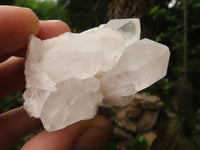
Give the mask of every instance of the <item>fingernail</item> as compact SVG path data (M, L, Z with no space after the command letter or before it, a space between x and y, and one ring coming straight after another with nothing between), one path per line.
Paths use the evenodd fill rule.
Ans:
M99 128L90 128L86 130L80 137L77 141L74 146L74 150L99 150L104 143L109 139L112 133L112 131L107 129Z

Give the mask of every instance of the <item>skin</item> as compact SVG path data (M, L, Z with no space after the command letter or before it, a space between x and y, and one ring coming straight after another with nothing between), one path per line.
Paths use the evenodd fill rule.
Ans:
M43 40L54 37L66 32L70 32L68 25L61 21L56 20L52 21L39 21L37 17L30 9L17 7L5 6L0 6L0 76L0 99L12 93L25 88L24 69L24 64L25 60L24 58L29 35L33 34ZM108 139L112 132L112 126L108 120L102 116L97 116L93 119L79 122L58 131L52 132L43 131L34 137L23 146L21 150L81 150L98 150L104 142ZM0 115L0 149L6 150L10 150L18 140L34 131L35 131L42 127L40 120L30 117L22 107L20 107L1 114ZM10 57L12 56L18 56L16 57Z

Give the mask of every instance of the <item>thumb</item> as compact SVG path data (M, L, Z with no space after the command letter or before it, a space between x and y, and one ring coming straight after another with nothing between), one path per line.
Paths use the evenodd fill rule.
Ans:
M93 119L84 121L81 121L65 128L61 130L52 132L43 131L34 137L23 146L21 150L42 150L46 149L51 150L97 150L107 141L110 136L112 132L112 126L111 124L105 117L101 116L97 116Z

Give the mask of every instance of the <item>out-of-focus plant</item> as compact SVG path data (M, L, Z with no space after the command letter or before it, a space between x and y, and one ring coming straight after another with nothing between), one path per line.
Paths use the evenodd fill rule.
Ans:
M184 128L183 133L184 131L184 135L186 135L195 146L200 147L200 109L196 110L198 111L194 111L192 110L188 111L186 115L184 117L180 115L179 116L180 120L185 123L183 125Z
M170 1L162 2L164 1L156 1L154 6L148 12L147 16L152 18L154 26L155 27L151 29L156 33L155 40L169 46L171 51L170 61L168 73L167 78L172 82L176 82L184 74L186 75L188 80L191 81L192 85L195 90L193 95L194 97L190 99L195 103L196 107L200 105L199 99L200 97L200 77L199 79L200 73L200 41L199 37L200 31L200 22L199 17L200 9L200 2L195 0L186 0L185 3L181 0L176 0L174 6L170 7L169 6ZM187 31L187 38L185 39L184 37L186 33ZM186 52L184 51L185 47L188 48ZM188 16L185 18L185 14ZM184 23L187 22L187 24Z
M0 3L0 5L12 5L14 1L15 0L1 0Z
M109 4L111 0L69 0L58 0L58 3L63 6L65 7L67 14L67 22L72 29L73 32L80 32L90 28L98 26L98 25L106 22L107 18L106 19L108 8L108 4Z
M15 93L10 95L4 98L0 99L1 103L0 101L0 113L2 113L9 110L10 109L20 106L21 106L22 102L19 101L20 98L22 98L22 92L17 92Z
M117 144L118 144L120 140L120 136L118 135L113 135L107 143L103 145L104 146L100 149L103 150L119 150L117 148Z
M126 146L126 150L146 150L148 146L148 144L145 138L141 136L140 136L133 138L129 140Z
M18 6L27 7L33 10L41 20L55 19L59 19L63 21L64 21L68 20L66 19L67 17L65 8L57 3L57 1L49 0L19 0L15 0L15 1L14 5Z
M168 71L167 80L161 80L158 84L154 86L154 89L151 89L155 95L157 89L157 94L161 96L167 101L165 101L167 105L174 105L176 113L182 122L183 124L183 131L186 136L196 144L200 146L200 133L199 126L200 120L198 120L200 115L198 109L200 105L200 77L200 40L199 36L200 32L200 22L199 17L200 9L200 2L195 0L176 0L173 6L169 7L170 0L165 2L161 1L156 1L154 6L148 11L147 17L150 17L153 21L153 27L152 29L155 33L155 40L161 43L168 45L171 51L170 62Z
M143 136L138 136L130 139L125 142L124 140L123 146L120 144L122 144L121 142L121 138L123 138L118 135L113 135L111 139L100 149L103 150L118 150L119 148L119 147L123 147L127 150L146 150L148 148L148 144L146 140Z

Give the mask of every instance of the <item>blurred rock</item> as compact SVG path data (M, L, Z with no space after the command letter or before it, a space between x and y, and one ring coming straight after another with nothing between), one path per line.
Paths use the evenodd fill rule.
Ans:
M119 135L122 137L119 143L117 143L117 148L120 150L126 150L127 139L133 138L139 135L143 136L147 141L149 145L148 150L198 150L198 148L194 148L190 141L184 136L182 128L182 123L178 119L175 113L168 110L164 109L164 105L161 101L159 97L151 95L147 93L140 93L133 96L133 101L128 106L122 107L113 107L108 110L104 109L105 113L107 112L113 115L110 120L113 120L114 126L114 133Z
M137 121L133 119L136 119L141 116L142 111L141 110L140 108L134 107L130 105L129 105L123 109L119 111L115 117L115 122L121 127L125 129L129 130L133 132L136 132L137 128Z
M165 112L168 118L169 116L170 119L175 118L176 118L176 114L175 114L172 112L168 110L165 110Z
M115 107L116 115L114 118L115 123L120 127L123 129L128 130L134 133L143 133L153 128L156 123L158 116L159 112L163 106L164 105L161 101L159 97L150 95L151 94L145 93L141 93L143 94L135 94L133 97L133 101L127 106L117 110Z
M119 127L115 127L114 130L114 134L120 135L121 136L125 138L129 138L128 139L133 137L132 134L125 130Z
M131 105L136 106L140 106L145 109L159 109L163 107L164 105L160 100L160 98L154 95L151 95L147 93L142 93L140 94L136 94L133 96L133 100L131 104Z
M98 110L98 114L102 115L108 118L112 118L115 114L115 112L113 108L109 106L100 106Z
M118 119L119 118L115 119L115 121L119 127L120 125L121 128L125 128L123 129L128 130L135 133L137 130L137 123L138 122L127 119L118 120Z
M130 119L136 119L141 116L142 110L140 108L134 107L130 105L126 107L125 108L118 112L116 117L119 119L129 118Z
M151 146L154 141L157 137L157 136L154 132L150 131L151 132L147 132L141 135L147 140L149 146Z
M157 111L145 111L143 114L143 115L139 121L138 120L137 130L140 132L147 131L151 129L156 123L158 116L159 112Z

